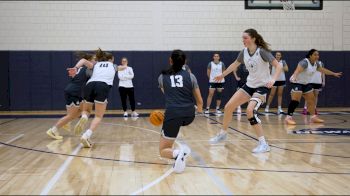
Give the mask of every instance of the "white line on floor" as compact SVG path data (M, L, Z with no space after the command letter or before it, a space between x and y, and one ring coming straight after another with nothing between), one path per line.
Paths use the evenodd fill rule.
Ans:
M50 180L41 192L40 195L48 195L48 194L55 185L60 178L68 167L73 159L74 159L74 156L77 155L80 150L81 150L82 146L80 143L74 150L71 154L73 156L69 156L65 161L60 167L55 174Z

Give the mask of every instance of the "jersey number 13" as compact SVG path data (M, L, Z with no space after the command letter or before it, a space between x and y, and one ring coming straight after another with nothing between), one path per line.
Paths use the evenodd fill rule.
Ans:
M174 75L170 76L171 82L171 87L183 87L183 77L180 75L172 76Z

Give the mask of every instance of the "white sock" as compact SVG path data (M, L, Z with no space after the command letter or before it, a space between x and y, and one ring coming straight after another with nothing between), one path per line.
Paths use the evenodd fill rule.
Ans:
M220 134L226 134L228 132L222 129L220 129Z
M52 132L55 133L57 133L57 129L58 130L56 126L53 126L52 128Z
M264 136L259 137L258 139L261 144L265 144L266 146L266 141Z
M216 110L219 110L220 108L221 107L216 107Z
M86 114L82 114L82 118L88 119L88 116Z
M269 109L269 105L266 105L266 109Z
M173 158L176 158L178 156L179 152L179 151L180 150L177 149L173 150Z
M281 110L281 106L278 106L278 109Z
M238 109L241 109L241 106L238 106Z
M90 138L91 137L93 132L91 132L93 131L89 129L83 134L88 138Z
M208 110L209 110L209 107L205 108Z
M307 106L304 106L304 109L307 109Z

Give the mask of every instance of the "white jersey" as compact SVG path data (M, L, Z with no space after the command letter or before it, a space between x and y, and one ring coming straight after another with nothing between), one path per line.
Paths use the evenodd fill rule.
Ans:
M319 64L320 63L316 62L313 64L306 58L305 59L299 62L299 65L303 67L305 69L297 76L295 84L296 83L303 84L307 84L311 83L311 80L314 75L317 71Z
M104 82L109 85L113 85L114 78L116 73L116 68L114 64L110 62L106 61L104 62L99 62L94 65L93 72L91 77L88 81L87 83L96 81L99 82Z
M285 64L285 61L283 60L281 60L278 62L280 67L282 68L282 72L281 73L276 81L286 81L286 78L285 73L283 68ZM271 76L274 76L276 69L273 65L272 67L271 74Z
M257 48L256 52L251 56L250 55L247 48L245 48L244 51L244 63L246 67L249 72L246 85L251 88L253 88L264 87L271 79L269 64L269 62L264 61L260 54L260 48Z
M321 84L322 84L322 73L318 71L316 71L313 75L311 79L310 83ZM322 68L323 67L323 63L320 61L319 60L319 64Z
M221 61L217 64L212 61L209 65L210 65L210 71L211 69L209 82L212 83L217 83L214 79L216 77L222 74L224 70L224 65ZM223 79L223 80L218 83L223 83L225 82L225 79Z

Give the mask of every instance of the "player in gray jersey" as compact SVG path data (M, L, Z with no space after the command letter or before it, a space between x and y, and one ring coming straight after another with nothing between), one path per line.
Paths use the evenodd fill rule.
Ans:
M318 71L327 75L331 75L339 78L342 74L341 72L335 73L319 65L319 52L315 49L311 49L306 56L306 58L300 61L294 73L291 77L290 80L292 84L291 96L291 100L288 107L288 113L286 119L285 117L285 122L290 125L296 125L296 123L292 117L295 110L298 106L302 96L306 99L308 105L307 108L310 113L311 117L311 123L322 123L325 121L315 116L315 97L313 91L313 87L311 83L313 76L317 70Z
M205 115L210 113L210 108L215 91L216 91L216 114L221 115L222 113L220 110L222 95L224 87L225 82L224 79L222 81L218 82L214 80L215 77L222 74L222 73L226 68L225 64L221 61L220 60L220 54L217 52L213 54L213 61L209 62L209 63L207 67L207 75L209 79L209 88L207 100L206 104L207 106L205 111Z
M158 79L159 86L164 94L166 103L165 118L163 124L159 147L161 157L172 159L175 159L174 171L181 174L184 170L186 165L186 159L190 153L190 148L185 145L181 145L179 149L173 149L173 144L179 133L181 126L186 126L192 123L195 117L194 98L198 107L198 112L202 113L203 102L196 77L192 74L182 69L183 65L185 64L186 56L184 52L180 50L174 50L169 60L171 65L170 69L162 72Z
M244 45L246 48L239 54L237 59L222 74L214 79L220 81L226 76L236 70L241 63L245 64L249 72L247 79L247 83L235 93L226 105L225 108L223 123L221 130L216 136L210 139L210 144L216 144L226 139L229 124L232 120L233 111L240 105L249 102L247 108L247 118L257 134L259 143L257 147L253 149L252 153L262 153L270 151L270 148L264 137L261 121L258 117L258 109L266 100L266 96L268 92L268 89L272 87L279 76L282 70L277 61L270 52L268 45L257 31L253 29L247 29L242 36ZM271 77L269 68L270 64L276 68L275 74Z
M277 61L283 69L282 68L282 72L272 88L271 88L269 97L266 105L265 112L268 113L269 111L269 107L277 91L278 101L278 105L277 114L282 114L283 112L282 107L282 103L283 91L286 84L286 80L285 73L288 72L288 66L285 60L282 59L282 53L280 52L276 52L275 56ZM275 67L271 67L271 75L274 75L275 71Z
M87 81L92 74L92 70L85 67L81 67L81 68L72 72L71 69L67 69L68 73L71 78L70 81L64 90L66 105L67 114L63 117L52 127L45 133L53 139L60 140L64 138L59 134L59 129L62 128L70 131L70 122L80 116L83 108L82 96L83 89ZM77 53L78 57L84 59L88 61L92 64L95 64L94 55L87 53Z

